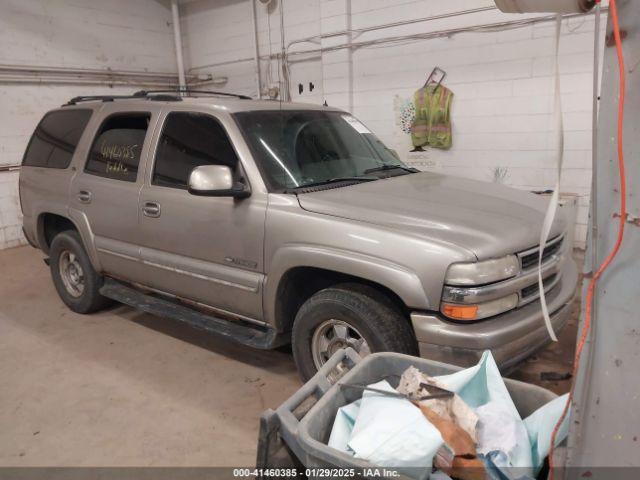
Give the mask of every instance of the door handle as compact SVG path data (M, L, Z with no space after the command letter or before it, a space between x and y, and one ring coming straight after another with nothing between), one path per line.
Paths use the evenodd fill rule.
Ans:
M142 210L144 215L148 217L155 218L161 217L160 216L161 211L160 207L160 204L156 202L145 202L143 207Z
M92 194L90 191L82 190L78 192L77 197L80 202L81 203L86 204L90 204L92 199Z

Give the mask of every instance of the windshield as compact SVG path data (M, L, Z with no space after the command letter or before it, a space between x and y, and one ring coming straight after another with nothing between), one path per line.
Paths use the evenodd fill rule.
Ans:
M311 110L276 110L239 112L235 116L250 146L268 185L273 190L287 191L310 186L342 181L348 182L369 181L392 175L405 174L415 171L407 167L378 139L361 123L352 116L342 112Z

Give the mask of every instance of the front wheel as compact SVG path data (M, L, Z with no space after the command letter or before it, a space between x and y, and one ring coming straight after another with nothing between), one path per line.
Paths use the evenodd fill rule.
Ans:
M310 379L338 349L351 347L362 356L375 352L388 351L413 355L417 354L416 340L408 322L394 305L379 292L362 289L337 286L321 290L306 301L297 313L292 332L293 354L298 370L303 381Z

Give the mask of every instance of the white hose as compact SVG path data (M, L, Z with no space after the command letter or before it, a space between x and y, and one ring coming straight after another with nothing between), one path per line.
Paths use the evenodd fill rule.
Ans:
M562 15L558 15L556 21L554 89L554 100L553 123L555 126L555 138L557 162L557 175L555 187L548 206L543 223L540 239L540 243L538 265L538 283L540 299L543 314L546 327L550 337L554 341L558 341L553 329L546 301L542 275L542 260L544 248L549 237L550 232L558 207L561 175L563 159L564 139L562 109L560 89L559 54L559 49L562 19Z

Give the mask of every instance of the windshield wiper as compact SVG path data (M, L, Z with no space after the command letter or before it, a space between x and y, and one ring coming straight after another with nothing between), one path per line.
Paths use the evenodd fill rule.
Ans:
M384 171L400 169L406 171L410 173L417 173L420 171L417 169L400 165L383 164L377 167L370 168L364 171L364 174L366 174Z
M378 180L378 178L366 177L355 177L337 177L321 181L304 184L287 190L293 190L293 191L301 189L329 184L343 182L366 182Z

